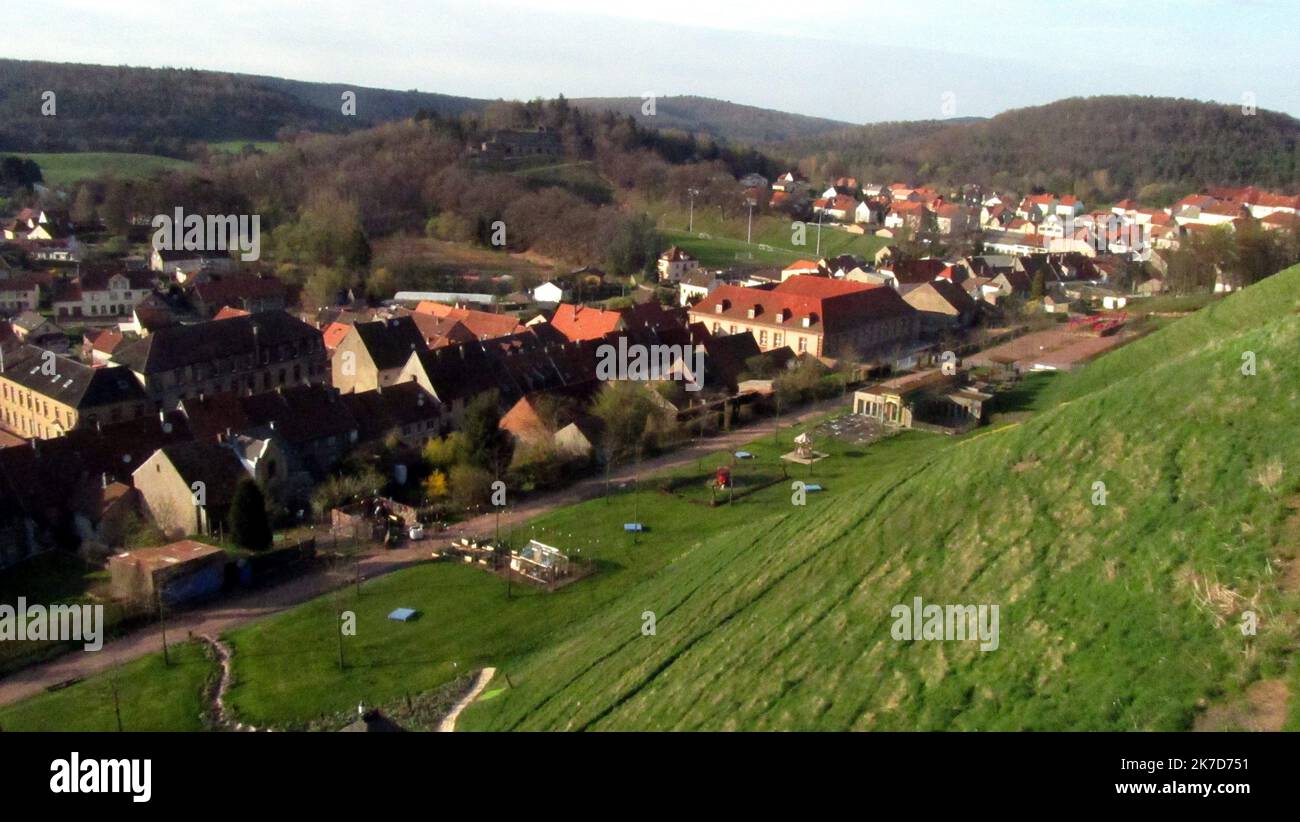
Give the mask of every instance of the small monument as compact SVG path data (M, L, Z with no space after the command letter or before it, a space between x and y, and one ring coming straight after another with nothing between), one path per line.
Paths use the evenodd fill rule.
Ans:
M828 456L826 453L813 450L813 439L807 431L796 436L794 440L796 450L782 455L781 459L791 462L808 465L815 463Z

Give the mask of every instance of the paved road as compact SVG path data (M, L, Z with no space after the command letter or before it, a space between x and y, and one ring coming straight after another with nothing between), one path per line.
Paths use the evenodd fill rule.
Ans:
M351 582L351 576L319 569L275 586L241 593L170 616L165 627L170 643L204 635L218 637L230 630L301 603ZM34 695L55 684L92 675L162 649L162 627L155 624L106 643L98 652L73 651L0 679L0 706ZM428 540L365 555L359 560L361 577L369 579L429 560L434 548L460 536L491 536L496 525L495 514L489 513L461 522ZM687 465L708 454L737 447L773 431L774 420L764 420L642 462L640 470L642 476ZM604 475L584 479L567 488L534 497L504 511L499 522L503 528L520 524L551 510L601 496L606 488ZM782 429L844 406L844 399L837 398L808 406L795 417L782 416ZM613 486L635 479L636 466L620 466L611 471L610 481Z

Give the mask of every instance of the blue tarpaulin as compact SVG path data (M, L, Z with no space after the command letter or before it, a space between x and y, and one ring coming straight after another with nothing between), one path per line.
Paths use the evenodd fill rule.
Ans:
M625 523L623 527L625 531L634 532L639 532L644 530L642 523Z
M753 454L747 451L736 451L734 455L737 459L749 459L753 458Z
M388 619L405 622L409 621L417 615L417 611L409 608L397 608L388 615Z

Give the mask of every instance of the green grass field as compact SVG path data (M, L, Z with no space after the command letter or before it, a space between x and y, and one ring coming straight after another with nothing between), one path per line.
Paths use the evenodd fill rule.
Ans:
M184 643L170 647L171 665L165 665L161 653L150 655L58 691L48 692L16 704L0 707L0 731L116 731L118 727L113 691L116 684L121 714L121 726L124 731L195 731L203 729L204 689L217 675L217 666L198 643Z
M69 186L81 180L107 175L125 178L142 178L190 167L190 163L184 160L154 155L102 152L85 152L81 153L29 153L17 155L34 160L40 166L45 183L51 186Z
M870 234L858 235L838 229L827 223L821 227L820 250L818 255L818 229L816 221L806 224L801 245L795 242L798 238L789 218L768 214L755 214L751 243L746 242L748 226L745 216L724 218L717 211L702 207L695 210L692 231L687 233L688 215L686 210L674 205L633 199L634 206L650 215L668 242L676 244L692 253L707 267L782 267L798 260L852 254L871 260L877 251L891 241Z

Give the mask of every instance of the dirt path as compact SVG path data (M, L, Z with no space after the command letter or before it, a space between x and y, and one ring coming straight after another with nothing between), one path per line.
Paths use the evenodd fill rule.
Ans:
M230 647L223 642L209 635L203 635L198 638L208 644L213 650L221 666L220 678L211 698L211 710L216 721L225 730L244 732L258 731L256 727L236 721L225 704L225 697L233 678Z
M352 582L350 577L319 569L272 587L244 592L168 616L166 630L169 643L206 636L217 637L241 625L276 613ZM108 642L97 652L75 651L0 678L0 706L38 694L49 687L76 678L84 678L162 649L162 627L154 625ZM362 579L369 579L430 560L432 551L449 541L464 536L491 535L498 521L490 512L458 524L423 541L363 556L359 568ZM642 477L690 464L711 453L730 450L772 434L774 420L764 420L642 462L639 470ZM564 489L530 498L517 506L506 508L499 521L502 528L516 526L552 510L602 496L607 482L603 475L587 478ZM782 431L845 405L845 398L835 398L810 405L794 416L782 416ZM613 488L636 478L636 466L619 466L611 471L610 484Z
M478 698L495 675L496 669L492 667L488 667L481 670L469 691L455 704L444 718L438 723L437 732L453 732L458 718L461 712Z

